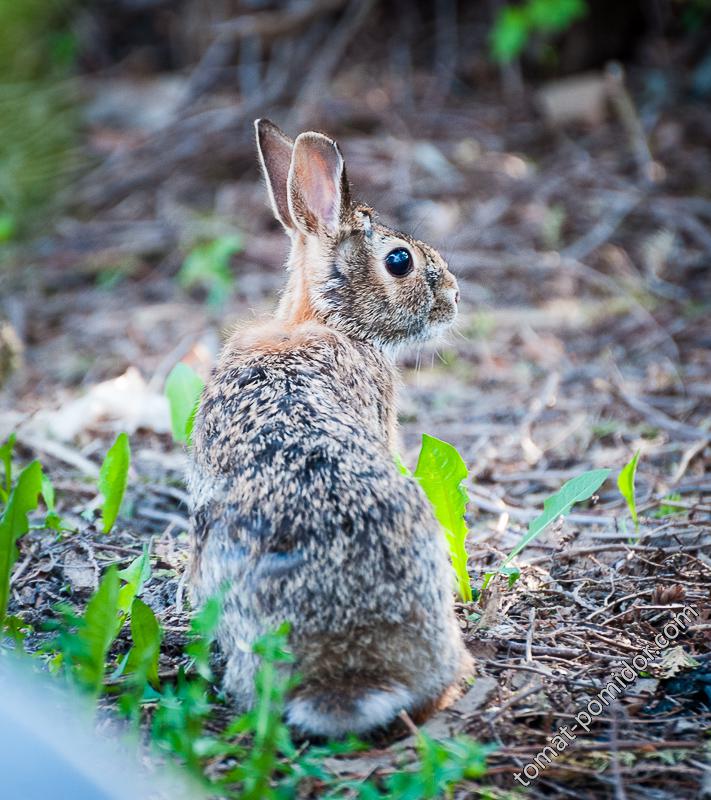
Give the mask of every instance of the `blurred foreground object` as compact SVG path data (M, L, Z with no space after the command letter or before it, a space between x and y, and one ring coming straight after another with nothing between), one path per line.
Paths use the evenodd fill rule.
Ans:
M162 774L148 774L139 763L96 737L87 716L85 726L78 723L79 713L70 717L67 713L68 708L81 710L83 706L80 699L43 684L41 680L27 677L27 664L21 674L20 666L5 659L0 662L0 769L2 773L2 797L11 800L132 800L171 798L175 800L198 800L202 796L195 786L182 785Z

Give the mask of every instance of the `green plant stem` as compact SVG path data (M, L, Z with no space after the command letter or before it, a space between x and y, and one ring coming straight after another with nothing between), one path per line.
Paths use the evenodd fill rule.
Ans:
M473 598L472 594L471 583L467 570L468 556L463 540L459 540L455 537L448 537L449 541L451 556L457 577L458 589L462 601L466 603L471 602Z

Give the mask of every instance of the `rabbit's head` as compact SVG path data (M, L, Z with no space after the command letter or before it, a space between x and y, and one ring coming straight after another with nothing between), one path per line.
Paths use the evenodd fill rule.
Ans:
M274 212L292 240L292 249L288 264L290 277L279 307L279 316L290 323L314 319L356 338L370 341L383 348L392 349L407 343L429 339L451 325L456 317L459 294L456 280L437 251L428 245L376 222L371 208L351 202L343 158L336 142L321 133L304 132L293 141L269 120L256 120L258 150Z

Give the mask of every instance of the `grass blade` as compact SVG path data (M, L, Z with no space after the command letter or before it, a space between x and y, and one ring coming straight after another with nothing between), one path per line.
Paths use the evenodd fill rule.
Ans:
M98 488L104 498L102 509L103 520L102 524L104 533L109 533L118 515L127 484L130 461L130 447L127 433L120 433L115 442L108 452L101 467Z
M610 473L610 469L599 469L586 472L566 482L560 490L545 500L543 512L530 523L526 533L505 560L503 564L507 564L527 546L547 527L560 517L569 513L573 505L588 499L599 489Z
M4 444L0 448L0 463L2 463L4 470L4 480L0 485L0 501L7 502L12 486L12 455L16 439L14 432L8 438Z
M635 530L639 531L639 523L636 505L635 488L635 484L636 470L640 455L639 449L630 461L625 465L621 471L617 481L618 488L624 499L625 499L635 526Z
M42 469L39 461L34 461L21 472L14 488L9 495L6 507L0 519L0 628L4 624L9 597L11 571L17 557L16 541L29 530L27 515L37 507L42 487Z

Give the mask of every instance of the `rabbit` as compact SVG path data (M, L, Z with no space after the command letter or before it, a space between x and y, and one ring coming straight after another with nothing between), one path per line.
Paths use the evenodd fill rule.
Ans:
M286 723L304 735L329 738L367 734L390 724L404 711L421 720L454 697L472 667L452 605L452 571L443 534L422 488L395 465L397 373L393 357L402 346L428 339L447 329L456 318L459 288L442 257L432 247L378 223L371 208L352 202L341 151L335 141L320 132L303 132L293 141L271 121L256 120L257 148L273 212L291 239L287 282L273 320L239 327L227 342L201 398L194 424L190 474L192 563L191 588L197 604L227 586L218 640L225 659L224 688L239 709L247 710L255 703L254 682L258 661L251 648L256 639L287 621L290 625L289 644L300 680L286 698Z

